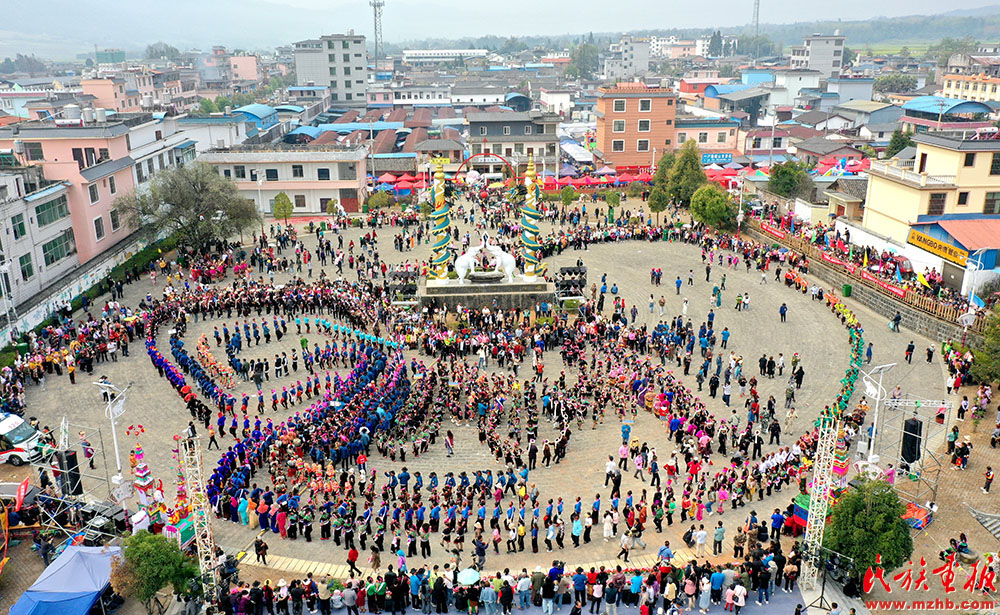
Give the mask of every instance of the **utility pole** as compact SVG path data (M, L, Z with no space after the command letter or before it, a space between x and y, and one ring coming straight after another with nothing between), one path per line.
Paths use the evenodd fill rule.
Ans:
M754 32L754 61L759 57L759 45L760 47L759 38L759 20L760 0L754 0L752 24Z

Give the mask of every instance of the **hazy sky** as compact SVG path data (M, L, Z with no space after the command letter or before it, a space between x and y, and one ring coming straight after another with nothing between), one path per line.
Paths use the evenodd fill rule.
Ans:
M68 59L96 45L141 50L147 43L164 40L182 49L222 44L231 47L259 49L328 33L343 32L350 28L369 37L373 30L371 10L366 0L109 0L50 0L42 5L16 0L6 4L0 27L0 57L22 52ZM669 0L560 0L503 0L499 2L440 0L387 0L382 26L387 41L394 42L436 37L451 38L472 35L554 34L682 27L738 26L750 22L753 0L716 0L704 3ZM952 0L944 4L936 0L837 0L833 1L761 0L761 23L786 23L819 19L862 19L871 17L937 13L948 10L972 8L990 4L990 0Z

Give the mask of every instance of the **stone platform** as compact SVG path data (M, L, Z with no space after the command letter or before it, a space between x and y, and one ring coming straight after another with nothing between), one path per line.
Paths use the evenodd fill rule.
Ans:
M544 281L528 282L515 278L515 282L483 283L475 283L468 281L460 285L458 280L436 281L420 280L417 292L418 301L421 307L434 305L443 306L453 309L459 305L471 308L493 307L495 300L497 308L506 309L516 308L521 309L531 308L542 302L555 303L555 287L554 283Z

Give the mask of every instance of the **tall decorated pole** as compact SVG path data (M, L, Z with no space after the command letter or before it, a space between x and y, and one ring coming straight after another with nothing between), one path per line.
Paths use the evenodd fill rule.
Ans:
M525 263L524 280L533 281L537 275L544 273L544 266L541 262L541 246L538 241L539 229L537 225L541 215L538 209L538 187L536 183L536 174L533 157L529 156L525 178L526 196L521 210L522 216L520 223L522 227L522 233L521 238Z
M448 262L450 258L448 247L451 241L450 221L449 208L445 198L445 178L442 165L438 163L434 175L430 198L434 208L431 214L434 226L432 231L434 235L434 243L432 250L431 264L428 278L435 280L444 280L448 278Z

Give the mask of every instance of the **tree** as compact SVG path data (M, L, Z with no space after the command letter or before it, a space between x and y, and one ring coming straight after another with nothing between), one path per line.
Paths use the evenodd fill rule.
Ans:
M901 73L890 73L876 77L873 86L874 91L882 93L905 93L915 90L917 86L917 80L915 76Z
M235 183L219 175L216 169L206 163L194 162L181 167L162 170L153 175L148 191L130 193L116 198L115 205L129 224L151 239L166 233L177 234L180 242L194 249L200 249L212 240L228 238L259 222L260 218L253 201L241 195Z
M564 186L560 192L560 196L563 206L567 208L571 206L576 197L576 193L571 186Z
M768 190L773 193L787 198L808 198L812 190L812 181L808 173L808 169L805 164L796 162L788 162L772 165L768 185Z
M203 98L199 100L200 107L200 111L205 114L216 113L220 111L213 100L207 98Z
M177 543L160 534L152 534L144 529L124 539L122 555L112 561L111 582L114 591L125 597L132 597L146 604L162 588L171 585L175 592L183 594L189 593L189 582L199 576L199 570L195 561L181 551Z
M902 150L906 148L914 145L909 133L905 133L897 129L893 133L885 151L885 158L892 158Z
M693 217L697 220L715 228L722 229L732 228L735 224L736 212L729 194L714 184L707 184L700 187L694 194L691 199L690 207Z
M326 204L325 211L328 215L332 216L336 216L339 212L339 202L335 199L330 199Z
M670 170L672 169L676 158L673 152L666 152L660 159L657 164L657 169L654 175L654 185L662 188L666 190L668 186Z
M858 55L856 51L846 46L845 45L843 52L842 66L851 65L856 60Z
M711 35L708 48L708 55L711 57L716 58L723 55L723 42L721 34L721 31L714 31Z
M763 57L775 54L776 47L773 41L765 35L756 36L750 35L744 35L739 37L737 47L741 53L750 55L754 57Z
M633 197L640 197L644 191L648 189L648 185L644 182L640 181L632 181L626 186L625 191L628 196Z
M146 47L145 54L145 59L159 59L163 58L173 60L179 58L181 52L176 48L162 41L159 42L151 44Z
M989 324L984 334L982 344L977 348L973 350L974 360L971 370L974 378L981 382L990 383L1000 382L1000 306L995 306L992 312L987 316L979 316L989 318Z
M391 202L391 197L386 191L379 191L369 195L367 202L369 209L378 209L388 207Z
M286 223L293 213L293 205L288 195L284 192L280 192L274 197L273 210L273 214L276 219L285 221Z
M664 211L665 211L669 204L669 196L665 189L658 185L651 191L648 200L648 204L651 212L656 214L656 224L659 225L659 214Z
M700 151L695 141L689 140L682 145L669 174L668 195L683 204L688 205L695 191L707 181L705 174L702 168Z
M928 47L926 54L927 58L935 60L939 66L945 65L950 57L954 54L960 53L969 54L976 50L978 43L974 37L969 36L959 39L948 37L943 38L937 43Z
M870 480L862 478L860 484L849 489L832 509L832 521L825 530L824 546L853 559L856 572L861 573L871 567L880 565L886 570L893 570L907 561L913 551L913 543L908 523L901 517L907 509L891 485L881 480ZM881 565L876 563L876 555L881 555Z
M599 68L599 51L596 45L587 43L576 46L572 51L570 57L570 61L567 66L566 71L567 76L573 78L592 79Z

